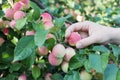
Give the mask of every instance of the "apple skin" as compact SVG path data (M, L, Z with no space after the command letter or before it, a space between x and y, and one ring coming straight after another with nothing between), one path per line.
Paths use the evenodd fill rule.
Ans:
M53 47L52 52L53 53L55 57L59 58L63 58L65 55L65 47L61 44L57 44Z
M74 49L70 47L68 47L67 49L66 47L65 53L64 60L68 62L69 62L69 61L76 53Z
M85 71L81 71L80 74L80 80L91 80L92 79L92 75L90 74L84 70Z

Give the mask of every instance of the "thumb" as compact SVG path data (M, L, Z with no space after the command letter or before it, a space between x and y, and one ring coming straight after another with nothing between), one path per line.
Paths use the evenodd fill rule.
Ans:
M96 41L97 41L95 36L91 36L86 38L85 38L81 40L76 43L76 48L83 48L92 44L96 43Z

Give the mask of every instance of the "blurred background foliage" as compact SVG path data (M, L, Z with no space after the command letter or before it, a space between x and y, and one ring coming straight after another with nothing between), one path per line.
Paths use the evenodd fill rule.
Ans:
M38 1L38 3L40 3L45 7L44 11L46 11L50 12L53 17L57 17L59 18L63 16L71 15L71 17L67 19L72 23L78 22L79 21L84 21L88 20L91 21L104 25L114 27L120 27L120 0L30 0L33 1ZM34 80L31 77L30 71L26 69L29 67L23 66L20 70L21 64L21 63L26 64L22 62L17 64L13 64L11 63L13 59L14 51L15 46L9 38L11 38L10 36L6 36L1 32L0 31L0 36L2 36L6 41L2 47L0 47L0 78L2 75L1 73L6 74L3 76L7 76L6 79L9 80L14 80L17 74L18 76L20 72L25 71L29 74L26 76L30 76L30 79L27 80ZM10 0L2 0L2 4L0 4L0 18L3 18L4 20L4 14L3 10L9 7L10 7L10 3L8 1ZM8 33L12 36L17 36L17 38L21 37L21 35L19 35L11 29L9 29L10 32ZM58 68L52 67L49 65L50 66L49 68L51 71L56 72L56 69ZM40 62L36 62L36 64L42 63L44 66L45 61L44 60ZM40 72L44 72L43 75L45 72L46 68L45 68ZM20 0L13 0L15 2ZM27 62L30 59L26 59ZM119 50L118 53L120 50L115 48L117 50ZM4 79L0 79L1 80L6 80ZM53 68L55 68L54 71L53 70ZM44 79L39 79L42 80ZM111 56L113 56L112 54ZM2 5L3 4L5 5ZM81 19L82 17L82 20Z
M40 2L48 9L46 10L50 10L52 14L58 17L64 16L70 14L72 15L72 18L69 19L69 21L74 22L78 21L76 19L76 18L79 14L79 16L83 16L84 18L84 20L88 20L99 23L105 25L115 27L119 27L120 25L120 0L40 0Z

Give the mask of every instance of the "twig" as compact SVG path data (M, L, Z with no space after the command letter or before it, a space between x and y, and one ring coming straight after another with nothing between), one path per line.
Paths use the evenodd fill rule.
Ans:
M33 2L37 4L41 9L45 9L45 7L37 0L30 0Z
M35 0L30 0L35 3L40 7L38 8L45 9L45 7L39 2L41 1ZM51 15L54 20L56 17L52 15L49 11L45 11L47 12ZM69 24L71 24L73 23L67 20L65 22Z
M7 0L9 4L13 7L13 0Z

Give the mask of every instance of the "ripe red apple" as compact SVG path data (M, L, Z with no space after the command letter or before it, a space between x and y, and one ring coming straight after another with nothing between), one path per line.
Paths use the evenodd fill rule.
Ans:
M63 58L65 54L65 47L61 44L57 44L53 47L52 52L53 53L55 57L59 58Z
M1 19L0 20L0 28L4 27L3 26L4 21Z
M45 80L51 80L50 76L53 75L51 73L47 73L45 76Z
M71 46L75 46L77 42L77 41L81 40L81 37L79 33L77 32L72 32L67 40L68 40L68 42Z
M67 49L66 47L64 59L65 61L69 61L76 53L74 49L70 47L68 47Z
M13 28L16 26L16 21L14 20L12 20L9 24L10 27Z
M44 22L48 21L46 22L51 21L52 21L52 18L50 14L45 12L40 15L42 17L42 21Z
M20 2L16 2L15 4L14 2L13 8L16 12L17 11L21 9L22 7L21 3Z
M43 22L43 23L45 30L47 30L53 27L54 26L52 22L53 21L47 21Z
M48 49L44 46L40 47L39 46L37 50L39 55L43 56L48 54Z
M8 35L9 31L8 28L3 28L2 31L4 34L4 35Z
M34 30L30 30L32 31L26 31L25 35L27 36L30 35L34 35L35 34Z
M65 61L63 61L61 65L61 68L63 72L67 73L68 71L69 63Z
M5 41L1 36L0 39L0 47Z
M18 80L27 80L26 75L25 74L21 74L18 78Z
M12 19L14 15L14 11L15 13L14 9L10 8L11 9L7 9L5 12L5 17L9 19Z
M50 39L51 38L55 39L55 36L53 34L49 33L48 33L46 37L46 39Z
M21 4L24 5L28 5L29 1L30 0L20 0Z
M48 57L49 63L53 66L57 66L61 64L63 59L61 58L59 58L55 57L53 53L50 53Z
M22 11L16 11L14 14L14 20L18 20L23 18L25 15L26 14Z

